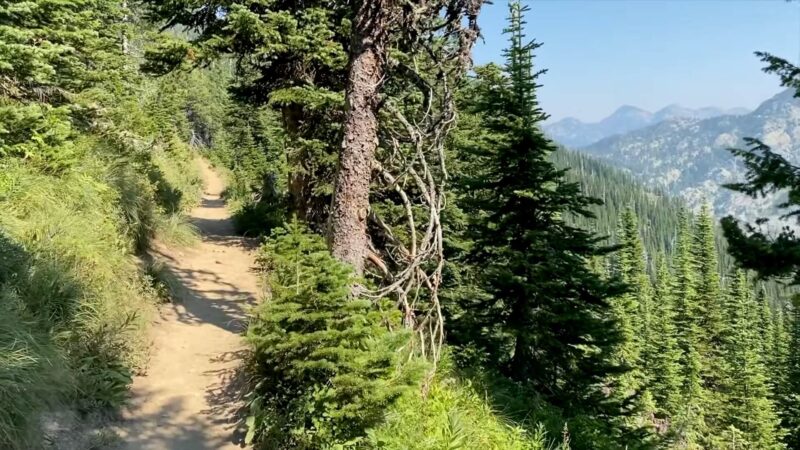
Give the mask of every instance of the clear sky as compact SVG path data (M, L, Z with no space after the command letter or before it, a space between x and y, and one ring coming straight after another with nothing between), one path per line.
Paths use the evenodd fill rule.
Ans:
M800 56L800 3L774 0L526 0L531 9L527 16L527 36L545 44L538 51L535 64L549 71L539 79L544 86L538 93L542 107L556 120L570 115L586 121L597 121L622 105L633 105L652 111L673 103L689 107L715 106L724 108L741 107L753 108L780 90L777 77L760 72L763 64L752 54L757 50L767 51L794 61ZM501 52L508 39L502 34L508 10L508 0L494 0L494 4L484 6L480 20L484 41L475 46L475 63L502 62Z

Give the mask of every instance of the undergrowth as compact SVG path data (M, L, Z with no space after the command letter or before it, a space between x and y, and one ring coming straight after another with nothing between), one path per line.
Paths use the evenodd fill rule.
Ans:
M119 406L125 399L134 372L143 365L146 355L145 331L159 294L148 280L135 256L145 250L153 239L190 244L195 236L181 214L199 198L199 174L192 166L187 148L153 150L149 159L109 156L108 142L88 136L76 142L78 162L60 173L44 172L20 159L0 158L0 336L0 448L33 449L41 445L40 419L45 411L71 407L86 412ZM150 181L153 171L158 171L162 185ZM165 186L169 186L169 197L162 197Z
M351 269L331 256L322 238L307 231L304 226L293 223L275 230L260 252L260 263L269 274L271 296L253 312L247 334L247 341L252 349L251 374L255 382L248 396L250 413L247 440L267 448L280 449L367 448L366 431L382 422L386 411L402 394L417 384L424 366L408 353L409 335L401 330L390 331L390 325L399 323L399 312L390 305L352 297L350 290L355 279Z
M373 448L392 450L462 449L489 450L565 450L569 448L561 436L548 435L543 424L533 421L524 426L511 420L494 407L482 385L457 376L445 361L428 387L425 396L419 389L407 392L388 413L386 423L369 432L369 440Z

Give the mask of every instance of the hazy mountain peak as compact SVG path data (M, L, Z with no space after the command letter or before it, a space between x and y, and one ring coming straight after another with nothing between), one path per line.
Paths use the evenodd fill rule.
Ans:
M771 216L775 212L772 199L751 199L724 189L722 184L744 180L744 166L727 150L732 147L743 147L743 137L759 138L795 163L800 162L800 100L793 98L793 91L784 91L761 103L757 109L749 113L717 115L709 118L685 117L661 121L622 135L610 136L584 148L586 153L605 159L638 175L646 182L681 196L691 205L696 206L707 200L711 200L718 215L730 215L749 220L762 216ZM677 110L667 106L667 112Z
M705 119L730 113L720 108L710 107L695 109L684 107L675 103L667 106L654 113L632 105L623 105L618 108L609 116L595 123L586 123L575 118L569 117L553 123L545 125L544 129L551 138L568 147L576 148L585 146L615 135L623 134L668 120L673 120L681 118L696 119ZM741 114L749 112L742 108L736 108L736 114Z

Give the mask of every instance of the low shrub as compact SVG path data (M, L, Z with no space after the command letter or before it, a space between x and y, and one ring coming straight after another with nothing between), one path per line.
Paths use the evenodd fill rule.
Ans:
M383 421L387 410L409 388L416 385L422 368L407 352L409 335L401 331L391 331L392 326L400 323L398 314L392 306L351 296L351 288L356 281L350 268L333 259L321 237L310 233L296 222L275 230L261 249L260 263L269 274L271 296L253 312L246 338L252 349L252 373L255 384L249 395L248 440L269 448L319 449L326 448L367 448L366 432Z

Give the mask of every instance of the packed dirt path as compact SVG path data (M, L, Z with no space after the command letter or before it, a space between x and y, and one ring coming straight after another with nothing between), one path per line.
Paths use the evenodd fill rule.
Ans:
M253 272L253 242L235 235L230 215L221 196L225 184L205 161L200 161L205 187L201 205L192 212L191 219L202 234L202 242L195 248L178 250L163 248L156 250L154 256L162 260L182 285L176 301L160 308L159 317L153 327L153 346L146 374L135 378L131 391L132 399L124 411L119 433L125 450L192 450L241 448L244 434L236 414L240 408L240 370L243 345L241 334L247 309L260 296L257 274Z

